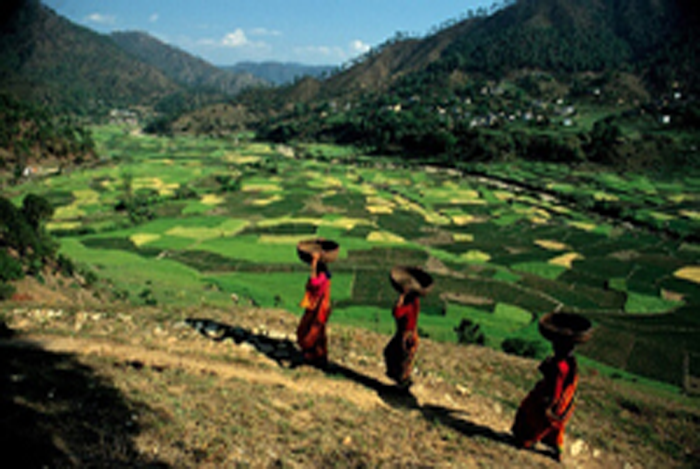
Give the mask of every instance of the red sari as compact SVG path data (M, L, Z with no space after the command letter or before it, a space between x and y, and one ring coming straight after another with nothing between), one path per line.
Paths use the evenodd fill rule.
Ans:
M550 357L543 361L538 368L544 376L522 402L517 412L512 429L513 434L517 442L521 445L528 448L540 441L555 449L558 455L562 453L564 439L565 427L574 410L574 399L578 382L578 375L576 359L572 356L562 358Z
M402 386L409 385L411 381L411 373L418 346L417 321L420 308L419 298L417 296L410 303L401 305L396 305L392 311L396 324L396 332L384 350L384 354L387 376Z
M306 309L297 329L297 341L302 351L304 359L309 362L326 363L328 358L326 324L331 311L330 302L331 282L326 273L322 272L314 278L310 278L307 283L305 294L300 306Z

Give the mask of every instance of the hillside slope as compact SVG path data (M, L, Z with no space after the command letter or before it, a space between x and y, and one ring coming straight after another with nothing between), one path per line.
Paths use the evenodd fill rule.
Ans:
M169 78L176 82L190 87L207 89L228 95L234 95L248 87L262 85L266 83L249 73L222 70L197 57L162 42L144 32L126 31L113 33L109 36L123 49L134 56L160 70Z
M108 38L70 22L36 0L13 0L4 5L4 13L0 22L0 90L21 98L73 112L86 112L103 107L114 107L138 104L151 104L165 96L183 89L158 70L126 54Z
M516 406L537 379L536 362L477 347L421 342L412 395L398 395L383 374L382 349L389 337L331 323L331 369L326 372L305 366L295 367L294 332L298 318L286 311L235 307L227 311L208 307L171 311L102 304L88 297L67 298L76 291L46 297L47 303L5 304L3 315L10 327L0 342L2 367L11 379L0 390L3 433L10 436L8 456L29 455L32 463L52 465L157 464L180 467L211 467L240 464L261 467L559 467L544 450L526 451L513 448L508 434ZM700 411L696 402L681 397L659 396L584 370L578 406L568 433L564 467L598 468L625 467L691 467L700 461L698 427ZM25 299L47 288L38 284L24 287Z
M442 87L455 72L498 80L512 74L548 72L562 77L591 72L600 73L629 70L647 87L647 91L666 89L672 86L697 91L697 25L700 19L697 6L678 0L521 0L504 6L490 15L475 15L424 38L400 38L388 41L345 70L324 81L312 98L328 98L363 92L378 92L406 77L426 83L437 83ZM304 99L300 83L298 92L293 88L283 92L290 99Z

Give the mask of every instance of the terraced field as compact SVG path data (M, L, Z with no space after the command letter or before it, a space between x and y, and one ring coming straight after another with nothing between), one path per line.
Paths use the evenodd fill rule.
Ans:
M428 167L408 167L384 159L359 156L350 149L316 146L304 150L314 158L295 158L290 150L259 143L124 135L119 129L96 129L102 164L21 185L13 195L18 202L28 192L43 194L58 208L48 228L61 239L61 252L97 273L107 294L115 298L177 306L230 304L232 295L258 306L277 307L296 313L308 271L295 254L296 241L313 236L332 238L341 244L340 258L333 266L333 320L387 333L393 330L390 308L396 296L388 280L389 269L395 263L422 265L435 275L436 287L422 304L421 333L437 340L456 341L455 327L465 318L479 324L489 346L499 348L503 339L518 337L539 342L535 319L557 307L580 312L594 320L598 328L594 339L580 353L604 365L679 386L684 382L683 365L687 353L700 354L700 246L578 211L554 195L523 190L496 180ZM512 177L563 191L573 191L600 200L644 200L644 209L630 204L627 209L639 216L680 224L685 232L700 233L700 178L688 175L685 180L660 182L634 175L569 173L564 180L553 166L514 167ZM138 224L133 223L135 213L122 209L125 201L140 208ZM502 178L508 168L491 168Z

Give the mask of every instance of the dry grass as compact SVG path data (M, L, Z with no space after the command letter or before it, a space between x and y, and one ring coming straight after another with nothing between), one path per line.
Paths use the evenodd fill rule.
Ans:
M292 367L294 356L277 353L293 342L297 317L280 310L195 308L191 310L127 309L116 304L78 310L8 305L4 317L18 335L2 342L1 360L10 384L2 388L3 434L15 434L7 458L32 447L36 465L63 466L160 465L187 467L559 467L547 455L513 448L507 434L517 405L537 378L536 363L483 348L421 341L412 395L398 395L383 374L382 352L387 336L331 324L330 354L335 366L326 372L306 366ZM680 467L698 464L700 410L693 400L659 397L584 371L579 402L567 439L567 462L578 467ZM218 325L210 337L197 331L193 325Z

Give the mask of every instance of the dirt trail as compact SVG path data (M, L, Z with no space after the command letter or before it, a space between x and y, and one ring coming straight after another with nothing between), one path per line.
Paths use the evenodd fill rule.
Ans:
M367 381L371 382L369 386L346 380L330 379L322 373L302 376L293 376L259 353L257 357L262 363L245 364L230 363L200 355L194 356L183 351L182 346L168 349L158 349L148 346L118 343L104 338L65 337L46 334L28 334L19 339L0 339L0 349L9 350L13 349L38 348L49 352L74 355L78 357L92 355L139 367L158 369L177 369L192 374L215 375L223 381L238 380L276 388L304 395L332 397L350 402L361 410L371 411L379 407L394 413L399 413L417 409L451 409L451 418L459 425L461 418L466 432L477 434L491 434L497 439L508 440L509 423L504 417L499 405L486 397L473 395L466 399L458 399L459 391L450 393L427 384L418 383L411 388L411 403L405 410L387 403L386 396L382 397L382 392L388 392L393 386L376 376L360 375ZM576 455L566 466L586 468L634 467L625 463L616 455L587 454L568 443L568 451ZM539 453L518 452L518 464L534 467L548 467L555 463ZM496 465L515 463L504 453L504 459ZM229 349L234 355L241 354L239 350ZM581 447L581 440L573 444ZM208 343L209 347L221 345Z
M189 318L182 312L180 320L156 320L161 311L98 312L84 311L65 313L60 310L23 308L12 311L8 325L18 333L14 338L0 340L0 354L13 350L37 349L56 354L67 354L91 367L106 366L102 374L120 370L117 378L126 391L148 385L131 383L130 379L162 380L165 400L177 398L189 384L171 384L173 374L212 379L215 387L233 393L251 394L243 402L246 418L256 418L257 412L276 413L279 424L257 421L266 436L249 436L248 447L268 437L281 440L279 447L290 458L302 450L286 441L287 435L313 435L305 446L322 444L326 454L341 450L369 465L390 461L397 466L444 467L561 467L541 451L519 451L510 443L509 428L515 411L511 406L524 396L523 385L511 381L532 372L533 362L478 347L466 348L424 340L421 345L415 383L409 395L399 394L384 374L381 352L386 336L335 325L331 326L331 369L323 371L306 366L291 367L290 354L297 353L291 335L298 319L287 312L262 310L208 311L210 319ZM661 463L668 467L683 467L650 448L643 448L648 456L639 455L635 439L624 435L607 448L598 447L590 438L597 433L615 435L616 428L604 428L608 423L596 421L598 415L581 413L574 417L585 437L567 434L564 467L597 468L620 468L651 467ZM422 440L411 460L393 446L391 433L397 424L405 428L396 445L416 444L409 429L415 427ZM372 436L378 455L360 457L360 453L347 452L362 435ZM202 422L213 435L239 416L234 405L230 415ZM205 395L191 406L200 408L218 397ZM148 445L163 445L162 437L147 434ZM258 466L260 459L240 459L258 467L267 467L273 458ZM178 410L164 404L160 411L171 415ZM191 417L179 423L190 433ZM231 442L222 450L233 455ZM278 428L284 429L278 435L267 435ZM307 408L305 402L313 402L315 407ZM260 453L263 447L248 449ZM428 450L431 459L422 459ZM356 436L353 428L363 428ZM351 461L338 467L353 466Z
M119 362L136 363L140 366L155 368L178 368L189 373L214 374L225 380L230 379L238 379L253 383L287 388L296 393L337 396L351 402L359 407L367 409L377 405L387 405L377 396L342 382L313 377L295 380L276 371L268 369L260 369L238 364L229 364L201 357L191 357L162 350L156 350L140 346L120 344L104 339L61 337L45 335L29 335L20 340L0 340L0 349L38 347L49 352L82 355L94 355L111 358Z

